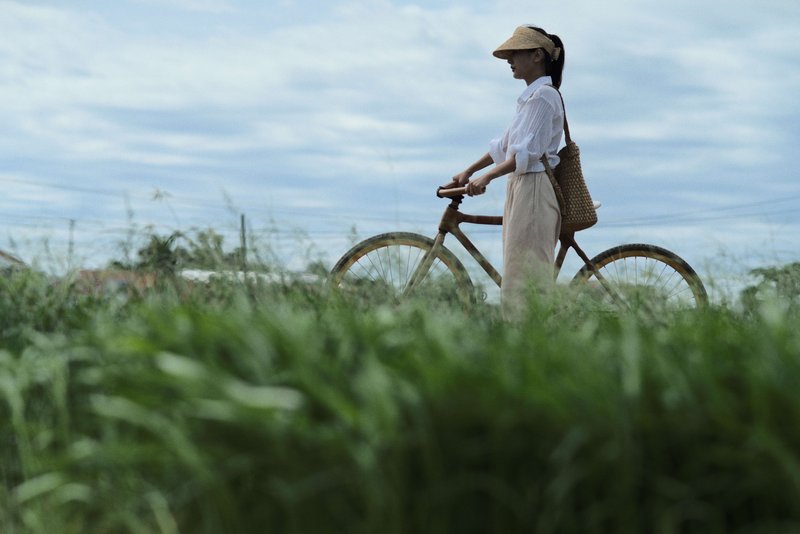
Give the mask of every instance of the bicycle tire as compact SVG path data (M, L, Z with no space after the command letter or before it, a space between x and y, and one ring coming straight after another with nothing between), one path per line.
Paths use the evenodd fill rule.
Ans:
M700 278L691 266L675 253L658 246L646 244L627 244L610 248L596 255L591 261L601 274L628 303L636 305L645 304L649 306L659 302L674 308L697 308L706 306L708 302L707 292ZM572 279L573 284L593 284L600 285L594 273L588 266L584 265Z
M411 295L404 295L404 289L424 256L434 245L433 239L419 234L404 232L392 232L374 236L357 244L341 257L331 271L330 282L335 287L354 297L373 303L397 303L406 297L423 295L432 300L445 303L456 300L467 307L475 300L474 287L469 275L462 263L450 250L441 246L428 271L420 283L416 285Z

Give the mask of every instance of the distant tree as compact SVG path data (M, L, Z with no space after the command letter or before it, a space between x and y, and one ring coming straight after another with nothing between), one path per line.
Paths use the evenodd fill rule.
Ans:
M223 264L226 255L223 249L224 238L213 230L210 229L198 231L194 239L187 239L185 248L181 246L178 250L181 265L186 268L206 269L210 270L219 268Z
M175 242L184 235L180 232L175 232L167 236L162 236L155 234L149 234L146 244L137 249L135 258L130 260L122 260L116 259L109 262L108 268L114 270L139 271L173 275L178 271L180 251Z
M174 275L178 268L180 255L177 248L176 243L177 239L183 237L183 233L175 232L166 237L160 236L154 234L150 236L148 243L137 251L138 260L134 266L136 270L151 272L166 275Z
M149 235L146 244L137 250L135 259L127 262L118 260L110 262L109 267L114 269L133 270L173 275L180 269L227 270L240 270L243 266L243 256L240 246L230 251L224 249L224 237L212 229L196 231L192 237L179 231L166 236L154 234Z
M224 237L212 229L198 231L193 239L185 238L186 247L179 247L177 251L181 265L185 268L192 268L210 270L237 270L242 268L242 254L239 246L230 251L226 252L224 248Z
M330 271L328 267L320 260L315 260L307 264L305 272L311 274L316 275L323 279L328 277Z
M747 287L741 293L741 299L746 308L753 309L763 298L777 298L788 301L792 307L800 306L800 262L795 262L782 266L759 268L751 270L750 274L760 279L755 284Z

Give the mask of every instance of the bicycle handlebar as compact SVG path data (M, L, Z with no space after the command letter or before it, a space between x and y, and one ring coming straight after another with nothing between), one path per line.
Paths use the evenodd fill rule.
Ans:
M466 195L466 186L460 187L449 188L445 188L440 186L437 190L436 195L440 198L447 198Z

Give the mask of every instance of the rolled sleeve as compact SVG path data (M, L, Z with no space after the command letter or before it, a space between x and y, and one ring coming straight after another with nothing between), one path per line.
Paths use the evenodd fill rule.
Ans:
M506 157L508 142L508 130L501 137L493 139L489 142L489 154L495 164L498 165L504 162L508 158Z
M529 171L529 167L531 160L531 146L534 140L534 136L531 133L522 139L519 143L510 145L508 149L508 159L514 158L516 163L516 171L518 175Z
M530 132L522 138L516 146L518 167L518 173L531 172L544 169L539 159L546 153L553 134L552 124L553 110L546 101L537 98L537 101L528 106L523 115L521 130ZM520 162L525 162L521 167Z
M491 140L489 144L489 154L495 164L498 165L510 160L515 162L514 174L542 171L545 167L540 158L547 153L551 166L558 159L556 155L562 134L564 121L561 100L556 89L541 85L549 83L550 78L544 77L537 87L529 87L518 100L518 107L513 121L501 137Z

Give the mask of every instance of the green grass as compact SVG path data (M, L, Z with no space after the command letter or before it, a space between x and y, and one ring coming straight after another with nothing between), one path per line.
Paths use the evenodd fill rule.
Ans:
M370 307L329 294L324 287L301 284L247 285L219 281L207 288L167 284L141 297L83 296L72 286L21 273L2 280L0 291L0 480L0 532L158 532L404 533L409 532L704 532L795 532L800 530L800 348L796 309L776 299L746 313L727 306L670 314L655 322L643 314L599 314L564 303L533 302L530 316L520 324L504 324L493 307L481 304L468 313L417 300L399 307Z

